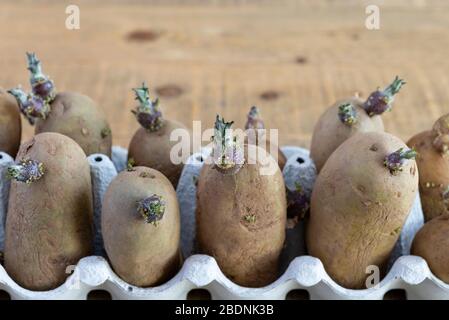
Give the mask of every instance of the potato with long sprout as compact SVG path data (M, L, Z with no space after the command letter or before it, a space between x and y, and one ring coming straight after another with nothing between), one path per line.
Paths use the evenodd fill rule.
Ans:
M43 73L40 61L34 53L27 53L28 63L28 69L30 72L30 82L33 92L27 93L19 87L9 90L9 91L16 99L22 113L31 124L35 125L35 134L46 132L55 132L68 136L78 143L87 155L98 153L104 154L111 157L112 139L111 129L103 113L93 100L86 96L75 92L57 92L53 81L47 75Z
M152 168L159 171L167 177L176 189L184 164L184 160L187 159L190 153L181 155L182 159L177 163L171 157L171 150L179 143L176 141L172 141L170 137L173 131L179 129L184 130L188 130L184 125L176 121L164 118L160 109L158 99L151 101L149 94L149 89L143 82L142 87L133 89L136 95L136 99L139 103L135 110L132 111L141 127L136 131L130 143L128 157L129 162L136 166L144 166Z

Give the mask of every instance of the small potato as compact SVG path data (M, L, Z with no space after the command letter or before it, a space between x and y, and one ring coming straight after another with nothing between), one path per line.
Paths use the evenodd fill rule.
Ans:
M17 156L17 164L7 169L13 178L11 186L6 224L5 249L5 267L9 275L20 285L31 290L49 290L60 286L70 274L69 267L77 264L80 259L91 254L93 247L93 212L91 178L89 165L85 154L76 142L66 136L55 133L41 133L22 145Z
M285 156L277 145L269 139L269 132L264 130L265 126L259 110L256 106L252 106L247 116L247 121L245 126L245 130L247 130L247 135L244 143L251 143L263 148L273 156L278 163L279 166L282 171L287 161Z
M88 97L81 94L69 92L57 93L51 104L51 111L46 119L37 119L35 133L38 134L44 132L55 132L63 134L75 140L81 147L87 155L98 153L104 154L111 158L112 139L111 130L107 121L95 103Z
M170 135L172 131L179 128L187 130L185 126L175 121L168 120L164 120L164 124L161 129L153 132L142 127L137 130L130 143L129 147L128 160L136 166L144 166L152 168L161 172L168 178L174 187L176 187L184 166L183 162L179 164L174 164L170 157L170 152L174 146L179 142L175 141L170 141Z
M381 132L368 132L355 135L346 141L331 155L318 176L312 193L310 215L306 235L307 248L310 254L320 259L329 275L338 283L346 288L360 289L365 287L368 266L377 266L383 276L390 256L415 199L418 188L418 171L413 157L417 155L413 150L409 150L401 140L393 135Z
M380 132L384 131L384 127L382 119L378 114L371 117L367 114L363 108L363 101L357 98L346 99L339 101L329 108L320 118L315 126L312 137L310 154L316 166L318 173L332 153L345 141L357 133L364 132L376 131ZM353 125L348 125L338 120L339 106L346 104L352 105L356 113L356 119Z
M162 174L156 170L145 167L135 167L129 170L121 172L111 183L104 197L102 213L102 232L106 251L114 270L124 281L139 287L147 287L159 285L173 277L180 267L180 213L175 191L169 180Z
M162 113L159 108L159 100L150 101L149 88L143 82L142 87L133 89L139 104L133 112L141 127L137 130L132 139L129 146L128 160L132 165L149 167L159 171L167 177L175 188L176 188L179 179L184 165L184 161L190 156L190 150L184 154L180 155L182 159L178 162L171 158L171 152L174 146L180 143L177 141L171 141L170 137L173 131L179 129L188 132L188 129L180 123L162 117Z
M449 113L437 120L432 130L419 133L411 138L406 145L413 148L418 152L417 163L419 171L420 190L421 200L426 222L442 214L449 214L449 119Z
M432 272L441 280L449 284L449 214L445 214L437 217L426 223L416 235L412 245L411 253L414 255L420 256L424 258L428 264Z
M4 89L0 88L0 151L8 153L11 157L15 157L19 148L21 139L21 121L19 107L13 96L7 93Z
M343 142L357 133L362 132L384 132L383 122L380 116L386 111L391 110L394 97L406 82L396 77L392 83L383 90L377 90L371 93L367 100L363 101L358 98L354 97L342 100L331 106L319 119L314 129L311 145L311 158L314 160L318 173L324 165L324 164L330 156Z

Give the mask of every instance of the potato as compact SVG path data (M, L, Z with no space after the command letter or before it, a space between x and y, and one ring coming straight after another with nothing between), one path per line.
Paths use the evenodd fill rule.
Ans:
M17 156L17 164L7 169L13 179L11 186L6 224L5 247L5 267L9 275L20 285L31 290L51 290L62 284L72 271L68 267L76 264L81 258L91 254L93 247L93 229L92 225L93 215L92 192L90 170L86 156L78 144L71 139L58 133L41 133L22 145Z
M357 133L362 132L380 132L384 131L384 126L380 115L386 111L391 109L394 96L406 82L396 77L392 83L382 91L377 90L372 93L365 102L355 97L338 101L327 110L319 119L314 129L311 145L311 157L314 161L318 172L319 172L329 157L340 144Z
M381 132L368 132L355 135L343 143L330 157L319 174L313 189L311 201L310 219L307 226L306 241L309 253L322 261L327 272L335 281L346 288L363 288L368 274L366 268L372 265L379 267L379 271L384 274L388 260L414 202L418 188L418 175L416 163L412 160L416 153L412 150L408 150L405 144L398 138L390 134Z
M35 133L38 134L44 132L55 132L63 134L75 140L81 147L87 155L98 153L104 154L111 158L112 139L111 130L108 123L95 103L88 97L81 94L70 92L57 93L51 104L51 111L46 119L37 119L36 124Z
M178 122L162 118L162 114L159 109L157 100L151 102L148 89L144 83L141 88L133 89L140 104L133 112L141 126L134 135L129 146L128 160L135 166L146 166L158 170L168 178L175 188L176 187L184 165L184 161L178 164L173 162L170 156L171 149L180 142L176 141L170 141L170 136L173 130L179 129L188 130L185 126ZM182 155L186 160L190 153Z
M282 172L287 160L285 156L275 142L271 142L266 131L264 131L265 127L264 123L260 115L259 109L255 106L253 106L248 114L246 123L245 128L247 131L247 138L244 143L250 143L255 144L263 148L267 151L270 152L277 162ZM272 148L278 152L271 152Z
M20 113L19 108L13 96L7 93L4 89L0 88L0 150L9 154L10 156L15 157L19 148L21 139L21 124Z
M261 162L254 157L260 148L254 145L237 146L233 145L232 139L228 140L224 138L224 130L230 127L231 123L227 123L217 118L214 140L215 144L213 161L206 161L202 169L198 180L197 195L197 239L200 252L213 256L224 274L237 284L250 287L259 287L267 285L277 279L279 258L285 239L286 215L286 200L285 187L282 174L274 158L266 153L268 165L272 168L274 173L265 175L261 174ZM216 150L220 149L221 141L225 141L226 146L222 154ZM246 155L242 152L246 146ZM223 159L224 154L229 155Z
M442 214L449 214L449 154L448 150L449 142L449 114L438 119L432 130L419 133L410 139L407 144L418 152L417 163L419 171L419 181L421 200L426 222ZM446 126L445 131L440 130Z
M180 266L180 213L175 191L169 180L161 173L154 169L143 167L135 167L127 171L123 171L113 180L104 197L102 213L102 232L106 251L114 269L123 280L135 286L144 287L154 286L165 282L175 275Z
M31 124L36 124L35 133L38 134L44 132L55 132L63 134L75 140L81 147L87 155L98 153L104 154L111 158L112 139L111 130L105 116L94 102L88 97L81 94L70 92L63 92L57 93L52 80L47 76L42 73L40 61L37 58L34 53L28 55L28 69L31 73L30 81L32 88L32 93L28 94L19 88L9 90L15 96L22 112Z
M445 214L436 217L424 225L416 235L413 242L411 252L414 255L420 256L424 258L428 264L432 272L441 280L449 284L449 215Z

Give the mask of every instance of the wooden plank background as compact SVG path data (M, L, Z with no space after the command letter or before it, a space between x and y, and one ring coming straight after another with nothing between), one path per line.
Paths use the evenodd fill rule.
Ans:
M146 80L152 93L160 97L164 114L192 126L192 120L202 120L203 127L211 127L217 113L242 125L249 107L254 104L260 106L269 128L280 128L280 143L309 146L313 126L323 110L337 99L359 92L364 97L377 87L386 85L398 74L409 82L397 97L393 112L384 115L386 129L404 139L431 126L433 121L449 109L449 5L444 1L370 1L365 3L379 3L381 10L381 30L371 32L365 28L365 6L363 1L294 1L290 0L178 1L145 0L127 1L20 1L1 0L0 8L0 86L9 88L20 83L28 88L28 73L26 69L25 51L35 51L43 62L45 70L55 81L58 89L85 93L99 103L111 122L115 144L126 146L138 125L129 110L135 105L131 89ZM65 9L68 4L78 4L81 11L81 29L73 31L65 29ZM34 130L24 122L26 140Z

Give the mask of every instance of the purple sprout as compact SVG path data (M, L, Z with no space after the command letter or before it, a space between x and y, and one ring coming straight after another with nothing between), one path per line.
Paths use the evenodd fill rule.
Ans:
M7 91L15 97L19 106L21 112L27 119L31 125L35 125L36 118L46 119L50 111L50 106L48 102L43 100L40 96L36 95L33 93L28 94L20 88L15 88Z
M405 160L408 160L416 158L417 154L417 152L413 149L409 149L404 151L404 148L401 148L396 151L392 153L385 157L384 162L385 167L387 167L392 175L396 175L403 170L403 166L405 162Z
M137 202L137 212L144 218L146 223L150 223L157 227L158 222L163 218L165 212L166 204L162 197L155 194L152 195L144 199Z
M33 93L37 96L41 97L45 101L49 103L55 98L56 94L55 90L54 83L47 75L43 74L40 60L36 57L35 53L27 53L28 67L27 69L31 72L30 79L30 85L31 83Z
M261 117L259 109L255 106L252 106L247 116L247 121L245 125L245 130L251 129L255 130L260 129L264 129L265 127L264 123Z
M23 159L16 164L12 165L7 169L7 173L10 178L23 183L30 184L38 180L43 177L44 173L44 167L42 163L34 160L28 159Z
M163 125L163 120L161 111L159 109L159 100L157 99L153 101L150 100L148 87L143 83L141 88L134 88L133 91L135 92L136 98L140 103L136 110L132 110L132 112L136 117L137 120L142 127L152 132L159 130Z
M347 126L351 126L356 123L357 119L357 114L356 109L350 104L352 103L346 103L339 106L338 116L341 122Z
M296 182L295 186L295 190L289 190L287 187L287 201L288 215L290 218L297 217L300 219L305 217L308 212L310 208L310 199L304 191L300 184Z
M393 82L382 91L378 89L372 93L368 98L364 104L364 108L369 116L379 115L387 111L391 110L394 99L394 95L398 93L403 85L406 83L404 80L400 79L396 76Z
M219 115L217 115L214 130L214 135L212 138L214 143L213 152L213 158L216 168L221 172L227 174L234 174L238 172L245 162L244 152L243 148L233 136L231 127L234 121L226 122L222 117L221 121Z

